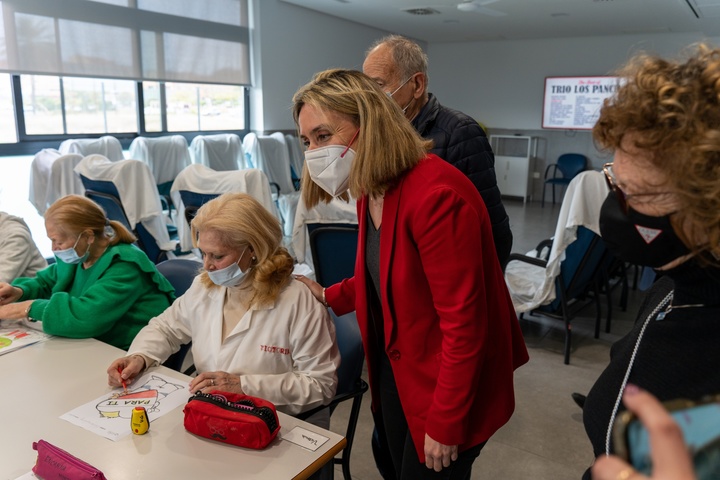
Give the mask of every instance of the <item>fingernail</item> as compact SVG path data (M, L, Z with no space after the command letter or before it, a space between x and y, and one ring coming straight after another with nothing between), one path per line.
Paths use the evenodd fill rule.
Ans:
M642 390L636 385L628 383L625 388L624 393L627 395L634 395L640 392Z

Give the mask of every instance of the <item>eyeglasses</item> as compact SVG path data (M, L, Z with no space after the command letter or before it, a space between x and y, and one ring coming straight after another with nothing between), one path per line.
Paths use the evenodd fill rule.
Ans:
M637 203L649 203L649 200L641 200L641 199L653 196L668 195L673 192L651 192L643 193L627 194L618 186L617 181L612 169L614 162L604 163L602 169L608 186L615 194L624 213L627 213L629 207L628 204L631 200Z

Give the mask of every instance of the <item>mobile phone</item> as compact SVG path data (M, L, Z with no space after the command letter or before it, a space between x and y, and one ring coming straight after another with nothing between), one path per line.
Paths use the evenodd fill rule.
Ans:
M679 399L662 403L682 430L684 439L692 457L698 480L720 479L720 394L698 400ZM626 460L638 471L649 476L652 472L649 438L647 431L634 413L625 411L618 414L613 431L615 453Z

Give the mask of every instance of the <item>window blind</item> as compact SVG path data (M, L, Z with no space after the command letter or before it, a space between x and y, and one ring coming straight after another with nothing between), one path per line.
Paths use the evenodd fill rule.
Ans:
M0 0L0 71L14 73L96 77L141 80L250 85L248 0Z

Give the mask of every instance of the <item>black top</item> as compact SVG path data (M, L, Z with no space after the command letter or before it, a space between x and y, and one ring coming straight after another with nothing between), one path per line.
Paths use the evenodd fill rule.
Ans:
M462 171L472 182L481 195L490 217L495 245L501 265L504 266L511 251L513 239L509 223L509 219L501 200L501 194L498 188L494 167L494 155L485 132L476 121L464 113L442 106L433 94L429 94L429 100L411 123L424 138L433 140L434 145L430 152L438 156Z
M663 401L679 398L699 399L703 396L720 393L720 267L702 267L691 260L670 271L656 282L650 290L641 308L632 331L613 345L610 352L611 360L588 394L583 410L583 421L596 457L605 453L605 439L612 411L642 326L649 314L674 287L673 305L705 304L705 307L679 308L671 310L662 320L654 319L650 321L640 342L636 357L628 381L651 393ZM583 478L591 478L588 470ZM626 409L621 403L619 411Z

